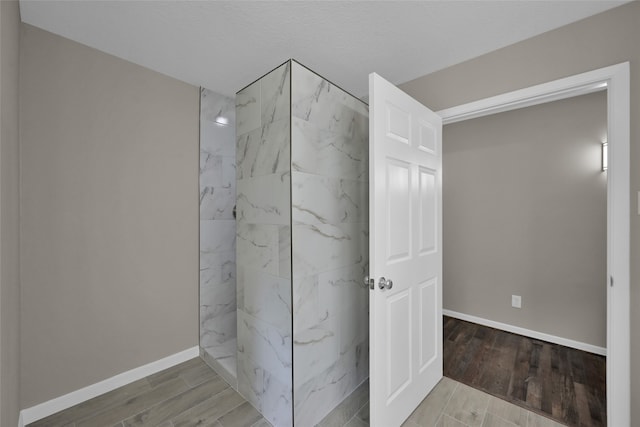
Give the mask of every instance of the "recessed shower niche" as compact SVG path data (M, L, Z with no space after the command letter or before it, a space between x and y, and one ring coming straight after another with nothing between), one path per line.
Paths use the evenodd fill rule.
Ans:
M210 298L204 310L201 294L201 334L216 343L203 348L203 353L212 348L226 355L233 339L237 338L236 369L232 385L275 426L312 426L317 424L359 387L365 387L369 372L368 290L361 283L368 270L368 106L364 103L295 61L289 60L238 92L235 101L236 198L237 218L235 222L235 275L216 271L218 261L209 263L222 284L237 278L234 311L227 303L232 300L227 287L221 286L208 294ZM201 227L201 240L212 241L229 238L232 228L221 225L208 228L220 237L202 239L206 227ZM237 337L231 338L233 328L224 326L234 315L237 320ZM210 204L225 213L229 206L222 198ZM205 356L216 370L223 368L224 360ZM202 333L205 326L227 335L221 341L215 333ZM229 242L220 242L220 252L228 255ZM212 275L201 262L201 277ZM214 253L218 246L211 242L206 253ZM217 319L221 321L221 327L213 326ZM201 157L201 180L203 175L203 162Z

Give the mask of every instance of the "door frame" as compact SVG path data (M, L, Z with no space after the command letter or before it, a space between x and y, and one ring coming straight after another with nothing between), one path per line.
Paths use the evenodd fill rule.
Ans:
M630 62L625 62L499 95L437 111L443 119L443 125L568 98L603 90L607 91L608 160L607 181L607 296L607 361L606 365L607 411L608 426L630 426L630 197Z

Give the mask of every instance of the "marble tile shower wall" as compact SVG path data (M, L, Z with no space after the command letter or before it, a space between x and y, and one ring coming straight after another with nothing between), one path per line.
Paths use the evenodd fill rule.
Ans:
M236 162L235 131L235 100L203 88L201 92L200 131L200 328L200 344L202 357L233 384L236 373L236 294L235 241L236 227L233 212L236 196L235 166ZM228 124L224 125L216 122L221 117L228 119Z
M238 391L249 401L275 426L292 426L292 323L291 300L291 193L290 130L291 121L290 106L290 62L289 61L236 94L237 144L237 238Z
M369 377L368 291L361 283L368 270L368 106L292 60L291 116L292 213L293 283L293 318L294 418L296 426L314 426Z

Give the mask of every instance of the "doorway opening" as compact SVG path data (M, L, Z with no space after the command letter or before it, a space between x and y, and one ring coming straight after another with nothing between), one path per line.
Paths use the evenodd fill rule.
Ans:
M606 90L448 125L443 128L443 162L444 262L443 313L452 317L444 319L444 375L569 425L606 426L606 284L606 194L607 174L602 167L602 141L606 141ZM499 333L494 328L508 331Z
M629 309L629 213L630 199L629 176L629 123L630 119L629 94L629 63L623 63L478 101L439 111L445 125L474 118L573 97L603 90L607 90L607 110L609 161L607 185L607 262L606 270L607 306L606 348L607 364L607 418L609 426L630 425L630 391L629 374L630 370L629 337L630 324Z

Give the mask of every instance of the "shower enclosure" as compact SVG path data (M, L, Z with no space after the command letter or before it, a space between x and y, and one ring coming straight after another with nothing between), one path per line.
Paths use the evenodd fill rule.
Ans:
M231 384L236 388L236 359L237 347L235 239L236 225L233 213L236 198L235 155L235 103L233 99L202 88L200 98L200 272L200 353L202 358Z
M219 260L209 263L215 269L227 260L236 264L237 282L235 300L229 295L233 274L222 267L213 274L222 285L209 292L221 295L221 299L212 298L200 312L209 320L201 321L201 328L208 327L205 337L213 343L203 348L205 359L217 369L237 355L237 374L232 385L275 426L312 426L317 424L368 379L369 370L368 289L361 283L368 270L368 129L368 106L364 103L293 60L289 60L237 93L235 103L237 216L234 261L229 255L229 235L231 227L208 225L220 237L212 238L207 253L225 253ZM230 350L236 330L228 324L235 315L237 319L237 354ZM226 214L230 205L221 201L217 206ZM213 275L201 266L201 275ZM220 221L228 220L221 212Z

